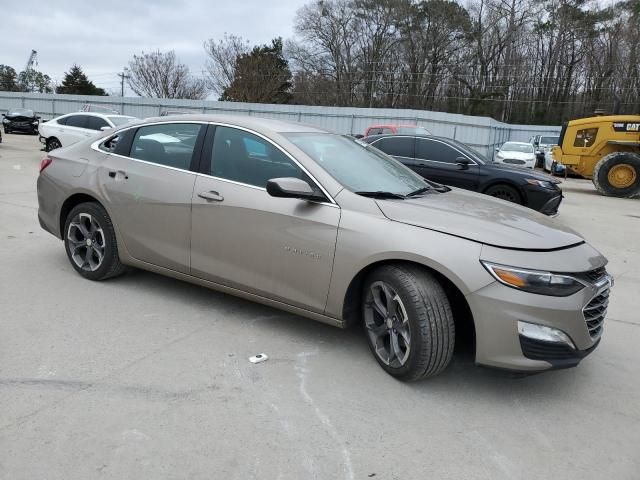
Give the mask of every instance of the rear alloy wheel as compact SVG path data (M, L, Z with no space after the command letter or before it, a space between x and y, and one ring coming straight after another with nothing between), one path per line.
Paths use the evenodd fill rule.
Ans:
M49 152L56 149L61 148L62 146L60 142L57 138L54 137L49 139L46 142L46 151Z
M400 264L383 266L375 270L366 280L363 293L363 319L369 345L378 363L390 374L402 380L417 380L438 374L447 367L452 357L455 338L455 330L452 312L446 295L440 283L428 272L417 266Z
M124 272L125 268L121 263L118 255L115 232L108 214L99 203L87 202L73 208L67 217L64 229L64 236L65 248L69 259L74 269L84 277L91 280L101 280L116 276Z
M513 203L522 204L521 196L515 188L505 184L500 184L489 187L484 193L493 197L508 201Z

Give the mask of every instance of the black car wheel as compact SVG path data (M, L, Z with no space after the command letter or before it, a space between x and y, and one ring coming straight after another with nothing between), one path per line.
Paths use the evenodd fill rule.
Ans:
M45 149L48 153L49 152L58 148L61 148L62 146L60 142L57 138L53 137L52 137L48 139L47 138Z
M515 188L505 184L500 184L489 187L484 193L493 197L508 201L513 203L522 204L522 200L520 195Z

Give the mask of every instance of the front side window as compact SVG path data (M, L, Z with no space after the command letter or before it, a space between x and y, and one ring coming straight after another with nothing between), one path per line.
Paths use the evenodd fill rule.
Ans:
M355 192L388 192L400 195L404 195L429 186L421 177L398 161L380 151L373 146L361 143L350 137L327 133L286 133L285 136L348 190Z
M111 128L111 126L102 118L101 117L89 116L88 119L86 128L99 131L100 130L104 127Z
M415 138L411 137L386 137L388 138L383 138L372 144L374 146L388 155L410 158L414 158L414 150Z
M228 127L216 127L209 173L213 176L254 186L266 188L267 181L274 178L291 177L302 179L313 185L311 181L301 168L271 143L255 135L239 129Z
M462 156L459 152L452 147L444 143L437 141L425 139L418 139L416 143L416 158L447 163L455 164L457 158Z
M68 117L66 122L65 125L73 127L82 128L87 128L87 116L85 115L73 115Z
M140 127L136 132L131 147L130 157L162 165L186 170L190 167L198 136L202 127L200 124L186 123L176 123L174 124L163 124Z
M591 147L595 142L598 132L598 128L589 128L587 129L578 130L574 143L574 147L584 148Z

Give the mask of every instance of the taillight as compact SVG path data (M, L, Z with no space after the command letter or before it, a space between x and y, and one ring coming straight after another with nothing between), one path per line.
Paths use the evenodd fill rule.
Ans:
M46 169L52 162L53 161L52 158L48 157L43 158L40 164L40 173Z

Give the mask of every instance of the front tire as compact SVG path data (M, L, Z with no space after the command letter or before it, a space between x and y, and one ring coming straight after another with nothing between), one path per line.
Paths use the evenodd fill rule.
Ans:
M640 194L640 155L632 152L613 152L602 158L597 164L593 173L592 181L597 191L603 195L627 198Z
M447 367L452 358L455 340L455 329L453 316L449 302L443 288L436 278L425 270L417 266L400 264L382 266L370 274L364 284L362 309L364 324L370 349L383 369L396 378L406 381L413 381L437 375Z
M520 195L518 191L513 187L509 185L503 184L500 184L489 187L484 193L491 196L514 203L518 204L522 204L522 200Z
M50 137L52 138L47 139L45 146L47 152L49 152L58 148L62 148L62 145L58 139L54 137Z
M82 276L90 280L103 280L123 274L126 268L120 261L118 253L115 231L110 218L103 206L94 202L86 202L78 205L71 210L67 216L64 228L64 243L68 258L75 270Z

